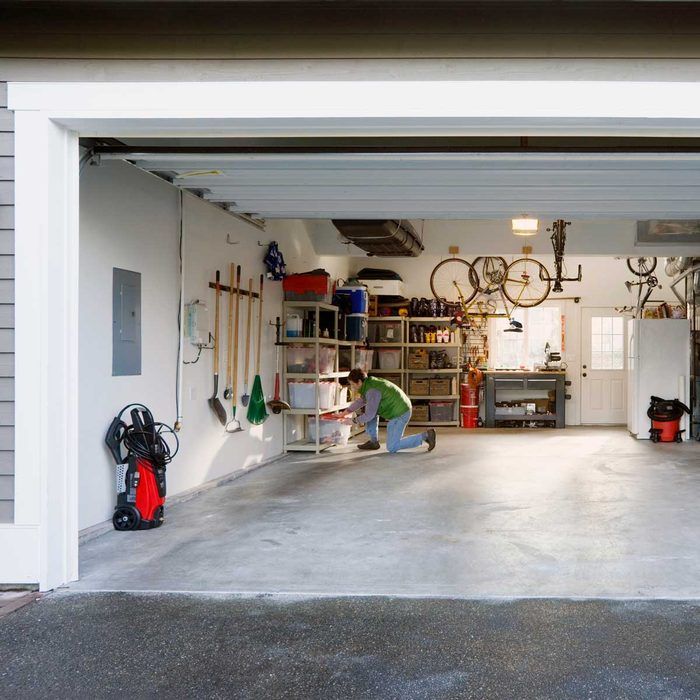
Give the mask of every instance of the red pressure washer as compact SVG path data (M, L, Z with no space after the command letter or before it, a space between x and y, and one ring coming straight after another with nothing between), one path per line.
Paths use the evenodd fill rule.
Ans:
M690 414L690 409L678 399L668 400L652 396L647 415L651 420L650 438L652 442L682 442L684 430L680 430L680 422L684 413Z
M149 409L141 404L130 404L122 409L112 422L105 437L105 441L116 462L117 502L112 520L115 529L120 531L159 528L164 523L164 506L166 491L166 467L179 450L179 441L172 427L155 421ZM121 417L129 408L132 424L128 425ZM173 452L164 435L171 435L176 447Z

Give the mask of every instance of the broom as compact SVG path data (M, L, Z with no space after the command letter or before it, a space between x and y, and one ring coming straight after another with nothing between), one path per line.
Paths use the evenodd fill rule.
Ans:
M261 342L262 328L263 288L263 281L264 277L261 273L260 278L259 296L258 323L255 378L254 379L247 412L247 419L252 424L258 425L263 423L268 417L265 398L260 375Z

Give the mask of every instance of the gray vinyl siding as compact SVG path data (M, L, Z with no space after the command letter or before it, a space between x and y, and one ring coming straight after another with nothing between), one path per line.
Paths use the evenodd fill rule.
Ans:
M13 522L14 516L14 245L14 117L7 109L7 83L0 83L0 523Z

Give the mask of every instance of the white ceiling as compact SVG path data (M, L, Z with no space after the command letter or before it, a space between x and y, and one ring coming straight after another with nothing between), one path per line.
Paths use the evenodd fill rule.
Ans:
M151 154L134 152L127 155L104 155L110 158L125 158L147 171L171 174L176 185L199 192L205 199L227 205L232 211L266 218L306 218L506 219L525 211L544 218L609 219L692 218L700 216L700 154L386 154Z

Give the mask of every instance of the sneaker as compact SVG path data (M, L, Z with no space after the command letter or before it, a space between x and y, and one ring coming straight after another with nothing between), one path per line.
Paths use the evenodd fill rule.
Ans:
M428 445L428 452L432 451L435 447L436 443L436 431L433 429L429 429L426 434L426 438L425 439Z
M370 440L357 446L359 450L376 450L380 448L380 442Z

